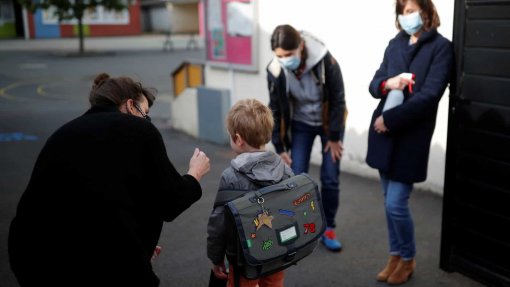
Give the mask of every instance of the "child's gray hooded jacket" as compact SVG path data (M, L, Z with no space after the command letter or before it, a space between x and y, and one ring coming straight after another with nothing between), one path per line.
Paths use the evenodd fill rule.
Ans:
M275 152L268 151L263 151L259 152L242 153L231 161L231 166L224 170L219 185L218 194L225 190L244 190L247 192L258 189L262 187L275 184L294 175L292 171ZM224 258L227 248L227 243L225 223L224 207L220 205L214 208L210 216L207 231L208 231L207 244L207 254L213 264L218 265L224 262Z

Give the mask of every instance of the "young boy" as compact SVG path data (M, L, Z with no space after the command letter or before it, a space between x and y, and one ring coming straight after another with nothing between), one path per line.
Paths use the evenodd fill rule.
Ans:
M246 190L246 192L275 184L294 175L292 171L275 152L265 150L265 145L270 141L273 127L273 119L271 110L259 101L252 99L245 99L237 102L229 111L226 122L227 128L230 135L230 146L237 155L231 162L231 166L224 170L220 182L218 192L225 190ZM228 287L234 286L234 275L235 269L231 268L227 274L224 262L224 258L227 250L236 250L232 247L227 245L227 236L225 228L224 207L219 205L212 211L208 225L207 254L213 264L213 271L216 277L225 279L228 277ZM284 275L282 271L254 280L249 280L240 275L240 287L253 287L257 286L264 287L277 287L284 286Z

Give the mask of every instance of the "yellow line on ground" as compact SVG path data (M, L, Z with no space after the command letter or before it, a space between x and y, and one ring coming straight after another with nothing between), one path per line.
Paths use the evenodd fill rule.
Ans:
M39 85L36 90L38 95L42 96L46 96L47 94L44 90L44 85Z
M19 82L15 82L10 84L3 88L1 89L4 90L8 90L14 88L23 84L24 84L23 81L17 81Z
M3 99L22 101L27 101L27 99L18 97L15 97L5 92L11 89L15 88L22 85L34 83L37 83L37 81L33 80L27 80L25 81L20 81L12 83L2 88L0 88L0 97L5 98Z
M58 82L53 82L49 79L40 78L38 79L34 79L18 81L10 84L4 87L0 87L0 98L8 99L9 100L28 101L28 98L16 97L12 95L7 93L7 91L15 88L19 86L28 85L34 84L37 85L36 90L37 96L50 97L50 94L44 89L50 86L58 85ZM65 81L73 81L70 79L61 79L60 82Z
M7 93L6 94L6 89L4 88L0 88L0 97L6 99L11 100L15 100L15 98L11 95Z

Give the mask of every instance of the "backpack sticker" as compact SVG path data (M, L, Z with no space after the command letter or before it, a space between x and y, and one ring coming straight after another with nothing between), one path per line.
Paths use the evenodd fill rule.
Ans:
M246 239L247 247L250 248L252 247L252 242L249 238L247 241Z
M305 223L304 225L303 223L304 230L304 234L313 233L315 233L316 232L315 223Z
M279 209L279 214L284 215L291 217L295 216L295 212L289 210Z
M268 214L270 213L266 210L263 211L265 212L260 213L254 221L257 228L257 231L264 225L271 229L272 229L272 221L274 218L275 217Z
M307 192L309 193L306 193L297 199L293 201L293 205L295 206L299 205L308 200L312 197L311 193Z
M262 249L262 250L266 251L270 249L272 246L273 245L273 241L269 239L264 241L263 240Z
M310 205L312 209L312 211L315 211L315 205L313 199L310 204Z
M277 236L278 234L279 243L283 245L285 245L294 241L298 236L298 231L295 225L290 225L292 226L287 226L287 227L283 229L278 231Z

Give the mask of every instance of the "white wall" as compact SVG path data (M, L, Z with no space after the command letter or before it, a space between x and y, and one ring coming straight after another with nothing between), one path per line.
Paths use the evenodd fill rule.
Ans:
M384 50L389 41L397 32L394 23L395 0L376 0L354 1L322 0L307 1L303 0L258 0L259 42L258 47L259 73L230 72L223 70L206 67L206 86L231 89L233 103L240 98L256 98L264 102L269 102L267 88L265 67L272 57L269 41L270 34L277 25L289 23L299 30L307 30L325 42L331 52L339 61L344 81L347 105L349 112L344 143L345 148L341 170L367 176L376 177L376 172L365 164L365 157L367 146L367 133L371 114L378 102L368 94L368 85L382 60ZM442 194L444 175L447 117L447 92L440 103L436 130L432 141L428 179L418 186ZM453 25L453 11L454 1L435 0L435 4L442 23L438 31L451 40ZM316 145L313 152L312 161L317 164L320 160L320 148Z
M197 89L186 88L180 95L176 97L172 97L171 110L171 114L172 126L176 129L184 131L192 136L199 137L198 114L198 109L197 111L198 104L197 93Z

